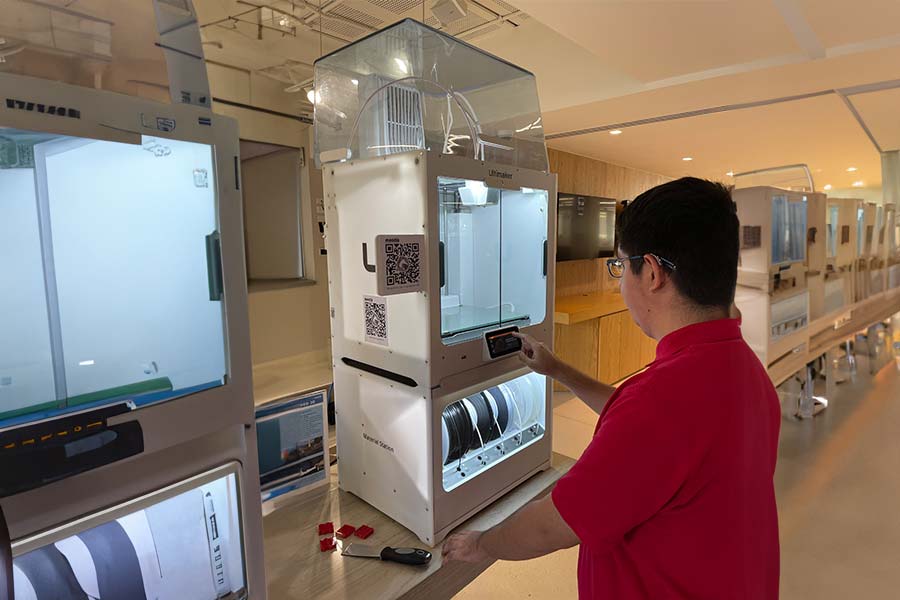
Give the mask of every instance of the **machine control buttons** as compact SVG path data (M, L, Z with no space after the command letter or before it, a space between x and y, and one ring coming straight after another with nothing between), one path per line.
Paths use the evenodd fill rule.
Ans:
M485 340L490 358L495 359L512 354L520 351L522 347L522 340L512 334L519 332L518 326L512 326L501 329L492 331L485 333Z

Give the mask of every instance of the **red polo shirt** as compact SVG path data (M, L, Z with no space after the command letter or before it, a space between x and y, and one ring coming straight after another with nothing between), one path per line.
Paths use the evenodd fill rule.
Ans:
M573 468L557 484L552 494L556 508L581 541L578 568L579 595L582 600L681 599L778 600L779 544L773 480L780 424L780 402L763 366L742 338L738 320L725 319L687 326L666 336L659 343L655 362L644 372L629 379L613 395L600 415L593 439Z

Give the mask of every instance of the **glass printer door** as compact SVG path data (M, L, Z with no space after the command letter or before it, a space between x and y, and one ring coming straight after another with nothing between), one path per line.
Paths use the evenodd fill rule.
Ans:
M483 182L441 177L438 181L440 213L441 295L441 336L446 345L478 338L484 330L506 324L525 326L544 321L546 310L545 244L548 224L548 194L546 190L505 190L487 187Z
M805 197L800 201L792 201L786 196L779 195L772 198L772 266L804 261L806 248L807 206Z
M144 136L141 145L58 136L0 128L0 269L4 274L4 293L0 295L0 426L39 419L66 411L130 400L139 405L175 397L223 384L226 373L224 326L217 247L217 213L213 149L206 145Z

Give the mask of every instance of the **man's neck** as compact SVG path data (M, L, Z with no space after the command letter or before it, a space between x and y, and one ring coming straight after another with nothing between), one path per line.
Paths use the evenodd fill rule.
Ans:
M653 338L658 341L662 339L667 335L682 328L695 324L716 320L728 318L730 313L725 308L699 309L692 307L685 307L681 310L669 311L665 313L660 322L655 325Z

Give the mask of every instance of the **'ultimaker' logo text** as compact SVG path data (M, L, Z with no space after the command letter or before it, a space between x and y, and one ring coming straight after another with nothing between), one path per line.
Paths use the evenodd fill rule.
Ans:
M503 179L513 179L513 174L511 173L500 171L493 169L489 169L489 176L498 178Z
M363 438L368 441L376 444L392 453L396 452L393 447L389 446L383 442L369 436L365 433L363 433Z
M21 110L76 119L80 119L81 115L80 110L72 108L65 107L7 98L6 105L9 109Z

